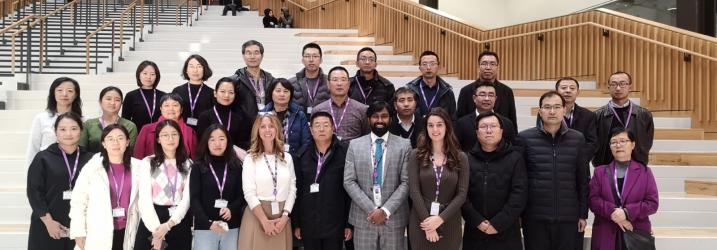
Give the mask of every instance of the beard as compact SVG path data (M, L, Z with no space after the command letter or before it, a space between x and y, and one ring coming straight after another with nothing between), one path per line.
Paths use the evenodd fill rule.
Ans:
M384 123L374 123L376 124L372 124L371 129L372 132L379 137L382 136L388 132L388 125ZM380 127L378 125L384 125Z

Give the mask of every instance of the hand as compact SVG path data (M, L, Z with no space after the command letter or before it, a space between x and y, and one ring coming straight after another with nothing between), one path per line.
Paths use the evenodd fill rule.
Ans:
M86 238L84 237L79 237L75 238L75 243L79 249L80 249L84 250L85 248L85 244Z
M164 224L160 224L155 230L152 235L153 237L153 239L161 239L163 240L167 232L169 231L170 227L167 223L162 223Z
M384 211L378 207L370 212L368 216L368 220L373 224L380 225L384 224L386 219L386 215Z
M619 208L615 208L611 215L611 218L613 222L618 223L622 221L627 219L623 209Z
M210 229L212 232L219 233L225 233L224 229L220 226L221 221L213 221L211 225L210 224Z
M497 234L498 232L493 226L489 224L488 227L485 232L486 234L491 235Z
M231 219L231 210L227 208L221 208L219 212L219 215L226 221L232 220Z
M276 235L276 233L275 220L266 220L261 222L263 230L264 230L265 234L269 235L267 236L272 236Z
M155 250L161 250L161 247L163 243L163 239L157 238L153 238L151 243L152 245L152 249Z
M246 151L240 148L235 146L234 149L236 154L239 159L239 160L243 162L244 158L246 157L247 153Z
M301 240L302 239L301 235L301 231L300 228L296 228L295 230L294 228L294 235L297 239Z
M284 229L288 222L289 221L288 216L284 215L282 215L279 219L275 220L276 233L278 234L282 232L283 232Z
M421 229L425 231L434 231L440 227L444 222L442 218L439 216L429 216L429 217L424 220L424 221L420 223Z
M61 235L64 230L64 226L62 226L59 222L55 221L49 213L48 212L45 216L41 217L42 222L44 223L48 232L49 236L53 239L57 240L61 238Z
M490 227L490 224L488 220L485 220L478 225L478 229L483 232L486 233L486 230L487 232L489 225Z
M583 218L579 219L578 224L578 232L584 232L587 225L587 223L586 219L581 219Z
M624 220L619 223L618 224L618 225L621 229L623 232L628 231L633 231L633 227L629 220Z
M440 237L437 232L438 231L432 230L428 231L426 231L426 238L428 241L433 243L438 241L440 238Z
M348 228L345 228L344 231L344 241L348 241L352 239L353 234L352 229Z

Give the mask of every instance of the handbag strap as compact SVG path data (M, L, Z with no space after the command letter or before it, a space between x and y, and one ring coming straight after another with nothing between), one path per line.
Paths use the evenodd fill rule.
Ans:
M613 164L607 165L605 169L605 171L609 179L611 190L613 195L614 201L617 207L622 207L620 198L619 197L617 193L613 172L611 171L610 170L609 166L611 166L615 167L615 166L614 162Z

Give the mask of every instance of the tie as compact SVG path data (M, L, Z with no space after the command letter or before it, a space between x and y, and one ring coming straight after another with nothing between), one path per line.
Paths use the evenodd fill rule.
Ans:
M374 162L376 162L376 169L374 175L374 184L379 184L379 186L382 182L382 162L383 150L382 145L384 141L382 138L378 138L375 142Z

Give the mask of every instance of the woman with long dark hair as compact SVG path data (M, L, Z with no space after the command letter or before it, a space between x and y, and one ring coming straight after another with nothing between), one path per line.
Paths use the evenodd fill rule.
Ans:
M27 154L28 163L33 159L38 152L45 149L50 145L57 141L53 127L58 116L70 111L76 114L81 118L82 116L82 101L80 95L80 87L78 82L72 78L64 77L60 77L53 81L49 89L46 110L36 115L32 122L28 145Z
M84 122L84 128L80 140L80 145L84 147L89 151L95 153L100 152L102 145L101 136L105 127L112 124L119 124L128 131L128 135L129 149L133 148L138 132L137 128L134 123L119 116L119 112L122 105L123 99L122 91L118 88L113 86L108 86L101 90L99 100L102 113L100 117L88 120Z
M32 212L30 220L30 228L28 238L28 249L70 250L76 245L69 237L70 218L69 217L71 196L77 175L92 155L79 146L79 140L82 128L82 120L78 114L68 112L58 116L53 125L57 141L35 155L28 169L27 180L27 196Z
M185 152L182 133L179 124L173 120L164 120L157 122L154 148L155 154L143 159L139 179L139 187L138 202L141 219L134 247L137 250L160 249L164 246L169 246L173 249L191 249L191 216L185 216L190 206L189 177L192 162Z
M71 222L71 231L70 235L81 249L100 249L115 250L132 249L139 220L139 215L137 211L137 197L138 185L137 181L139 173L140 161L131 157L129 149L129 133L125 127L118 124L110 124L103 129L100 137L101 145L100 154L96 154L85 166L78 177L76 186L72 194L70 214Z
M231 136L221 124L212 124L205 130L198 146L197 157L192 167L193 171L190 176L191 207L195 217L194 226L194 250L237 250L237 244L238 228L241 222L243 210L246 206L242 189L241 180L242 164L234 152L231 145Z
M216 100L216 104L210 109L203 112L199 117L198 125L196 130L198 135L202 135L209 126L213 124L219 124L224 126L232 136L232 140L229 146L234 145L243 149L248 149L249 143L249 138L251 130L251 122L245 113L240 110L234 110L233 105L236 99L236 91L237 82L228 77L223 77L217 81L214 91L214 96Z
M283 151L284 138L281 132L281 126L279 121L273 113L265 113L259 115L253 125L251 134L252 142L248 155L243 161L242 182L245 199L248 205L244 212L239 237L239 249L282 249L287 250L292 249L291 223L289 217L296 199L296 178L291 155Z
M190 56L185 60L182 72L182 76L188 82L178 86L173 89L172 93L177 94L182 97L182 117L185 123L193 129L197 128L199 116L205 111L211 109L214 102L213 89L204 83L211 77L213 73L209 66L208 62L200 55L195 54Z
M160 101L160 110L162 114L157 122L145 125L141 130L136 140L133 156L138 159L142 159L155 153L156 145L156 135L159 131L157 128L162 121L171 120L177 124L182 135L183 147L184 154L191 158L193 154L196 143L196 134L183 120L181 115L182 111L182 107L181 105L182 99L179 95L172 93L164 95Z
M418 137L418 146L409 154L409 193L413 204L409 221L410 244L412 249L458 249L462 241L461 209L466 197L468 182L468 162L465 154L460 151L460 147L454 134L450 115L441 108L433 108L426 116L424 120L424 129Z
M145 60L138 65L135 76L138 88L127 93L122 106L122 117L133 122L138 130L141 130L143 126L157 121L160 117L159 106L159 101L166 93L157 89L161 75L158 67L155 62Z
M274 112L282 125L282 130L285 140L283 151L294 154L301 146L310 142L311 138L308 125L308 120L303 110L293 99L294 88L289 81L283 78L278 78L269 84L267 91L271 98L262 112Z

